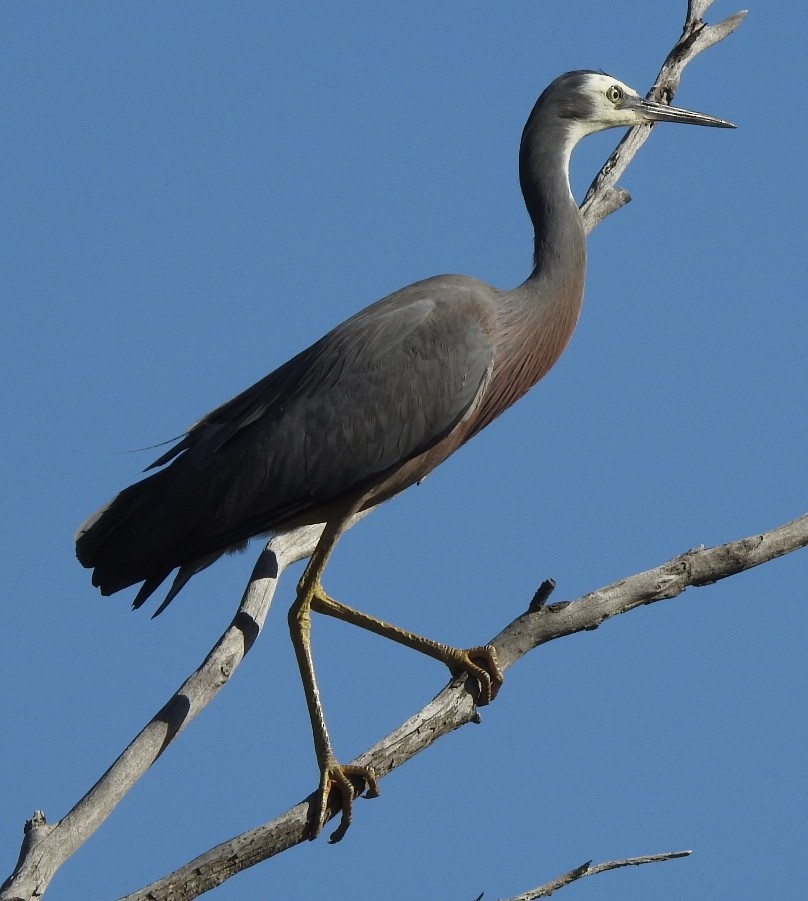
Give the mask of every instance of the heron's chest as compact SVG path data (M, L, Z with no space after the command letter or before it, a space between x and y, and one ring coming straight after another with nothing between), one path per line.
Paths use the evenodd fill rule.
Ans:
M525 317L523 323L515 319L503 325L501 338L494 361L491 379L479 409L479 421L474 430L478 431L529 391L552 367L560 357L572 336L581 308L583 293L583 279L570 285L563 297L534 317Z

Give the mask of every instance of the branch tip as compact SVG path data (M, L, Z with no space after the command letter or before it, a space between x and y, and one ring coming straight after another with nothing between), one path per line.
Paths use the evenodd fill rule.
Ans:
M550 596L556 587L556 581L550 578L543 581L536 591L528 607L528 612L536 612L544 607Z

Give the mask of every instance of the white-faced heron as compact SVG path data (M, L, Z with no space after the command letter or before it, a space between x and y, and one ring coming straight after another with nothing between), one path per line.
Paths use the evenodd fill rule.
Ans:
M378 794L375 776L368 768L340 766L332 752L314 672L309 638L311 610L346 620L444 661L453 674L468 673L478 682L480 705L493 699L502 680L492 647L461 650L430 641L349 608L328 596L320 585L324 567L343 529L355 513L379 504L420 480L535 385L556 362L574 330L583 297L586 248L582 219L569 187L570 151L583 136L605 129L661 121L732 128L727 121L649 101L610 75L577 70L558 77L539 97L524 128L518 161L521 187L534 230L534 266L528 278L516 288L502 291L468 276L443 275L416 282L364 309L241 394L205 416L149 468L164 467L120 493L79 527L76 543L78 560L93 571L93 583L106 595L142 582L133 605L139 608L173 570L179 570L159 613L193 575L255 536L278 533L303 524L325 523L323 534L300 581L288 622L305 690L320 773L319 795L311 817L310 836L318 835L328 815L330 795L336 791L343 818L332 840L341 838L349 823L357 783L370 795Z

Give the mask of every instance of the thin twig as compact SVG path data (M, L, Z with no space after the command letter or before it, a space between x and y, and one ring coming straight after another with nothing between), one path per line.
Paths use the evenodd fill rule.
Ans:
M689 850L680 851L628 858L620 860L603 862L594 866L590 861L544 884L510 899L502 899L502 901L533 901L551 896L555 891L583 878L611 870L631 866L637 866L649 863L660 862L687 857L693 852Z

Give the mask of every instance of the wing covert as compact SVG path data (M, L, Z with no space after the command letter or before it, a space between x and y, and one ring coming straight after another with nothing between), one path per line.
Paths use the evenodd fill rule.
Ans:
M444 276L417 283L382 300L341 324L305 351L198 422L180 442L153 465L162 465L181 453L188 464L208 469L229 486L220 500L220 524L239 510L239 518L252 520L284 518L337 497L432 447L455 427L473 407L492 367L493 349L488 327L491 314L490 289L471 279Z

